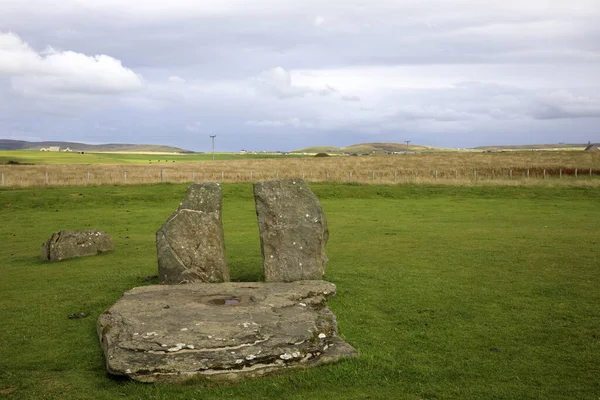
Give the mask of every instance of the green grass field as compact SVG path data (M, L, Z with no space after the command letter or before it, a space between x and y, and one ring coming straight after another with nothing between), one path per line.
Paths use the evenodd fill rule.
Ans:
M311 185L325 209L330 229L328 279L337 285L338 295L328 303L337 316L341 336L360 351L359 358L304 371L246 381L232 386L199 380L182 385L141 384L108 377L95 330L96 318L132 287L148 284L143 278L157 273L154 233L179 204L187 186L168 185L47 188L0 190L0 322L0 398L13 399L224 399L508 399L598 399L600 395L600 221L599 188L403 186ZM259 238L250 184L224 184L224 218L228 262L234 281L254 281L262 278ZM40 245L57 229L103 229L112 235L117 250L109 254L55 263L39 261ZM88 319L68 320L69 313L89 312Z
M0 164L5 164L11 162L17 162L23 164L132 164L165 163L186 162L212 161L213 158L211 153L188 154L135 154L113 153L90 153L80 154L72 152L44 152L29 150L0 150ZM244 154L234 153L215 153L214 160L247 160L269 158L281 158L298 157L301 156L297 154L291 155L287 155L271 153Z

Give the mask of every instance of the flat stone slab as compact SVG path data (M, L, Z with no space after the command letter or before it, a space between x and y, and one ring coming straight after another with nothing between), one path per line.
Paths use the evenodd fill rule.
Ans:
M108 371L116 375L124 375L141 382L179 382L199 375L214 379L236 380L289 369L313 366L357 355L355 349L338 337L336 318L326 305L326 298L335 294L335 285L325 281L298 281L287 283L282 282L216 283L195 283L184 285L164 285L137 287L125 293L123 297L99 318L97 328Z

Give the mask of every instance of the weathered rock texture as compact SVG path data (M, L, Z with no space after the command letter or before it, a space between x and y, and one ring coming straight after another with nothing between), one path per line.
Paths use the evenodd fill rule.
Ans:
M221 187L215 183L199 183L190 185L183 201L177 210L156 233L159 279L161 284L176 284L196 282L220 282L229 281L230 277L225 255L225 246L221 215L222 203L222 194Z
M325 251L325 246L328 239L328 231L327 224L323 210L316 197L305 182L300 179L288 179L284 180L258 182L254 184L254 192L259 228L265 278L266 282L308 280L317 280L323 278L328 260Z
M138 287L129 291L112 307L99 317L97 328L108 371L116 375L124 375L141 382L180 381L199 375L209 378L235 380L298 367L306 367L357 355L356 351L337 335L336 318L326 305L326 297L335 294L335 285L324 281L300 281L291 283L227 283L215 284L197 283L186 285L165 285Z
M41 258L45 260L58 261L73 258L93 255L114 250L114 245L110 236L106 233L101 231L95 230L80 231L76 230L63 230L52 234L51 238L42 244Z

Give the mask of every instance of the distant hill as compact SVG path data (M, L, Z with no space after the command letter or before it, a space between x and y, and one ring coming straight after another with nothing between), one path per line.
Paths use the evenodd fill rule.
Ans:
M490 151L513 150L542 150L565 149L580 149L582 150L588 146L587 144L568 144L562 143L560 144L543 144L521 145L510 145L488 146L481 146L473 148L476 150Z
M331 154L381 154L407 151L407 147L406 143L364 143L360 144L356 144L345 147L325 146L317 146L291 151L294 153L319 153L321 152ZM557 149L570 150L582 150L586 148L587 144L564 144L548 144L514 145L481 146L470 149L461 149L464 150L487 151L489 152L502 151L509 151L544 150L548 151ZM460 149L452 148L445 148L429 146L408 144L408 152L432 152L455 151Z
M96 145L72 142L55 141L32 142L7 139L0 139L0 150L39 150L43 148L47 148L53 146L59 146L62 150L68 147L73 151L100 152L148 152L181 153L191 153L191 151L171 146L140 144L102 144Z
M323 146L311 147L292 151L295 153L317 153L321 152L335 154L352 153L361 154L377 154L399 152L403 152L407 151L407 147L406 143L362 143L340 148L332 146ZM412 152L416 151L421 152L446 151L447 149L429 146L416 145L408 144L408 151Z

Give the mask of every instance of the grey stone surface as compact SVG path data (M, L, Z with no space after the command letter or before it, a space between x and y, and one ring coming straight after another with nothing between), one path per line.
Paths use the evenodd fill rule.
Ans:
M267 282L307 280L317 280L323 278L328 259L326 255L325 248L329 233L325 216L321 205L306 183L301 179L287 179L283 180L259 182L254 184L254 194L259 227L265 279Z
M97 328L108 371L116 375L124 375L138 381L147 382L165 381L176 382L200 375L213 379L235 380L284 370L311 366L357 355L356 351L338 336L336 318L326 305L326 297L335 294L335 285L324 281L299 281L290 283L225 283L215 284L197 283L186 285L161 285L138 287L129 291L113 306L98 318Z
M201 211L207 213L217 213L220 217L222 210L222 191L220 185L217 183L194 183L189 186L185 196L178 209L178 210L182 210L186 209L190 210Z
M230 277L225 255L225 246L221 215L222 205L222 193L220 185L213 183L196 183L190 185L184 199L177 210L163 225L156 233L159 281L163 284L179 284L197 282L220 282L229 281Z
M42 244L41 258L45 260L58 261L74 258L93 255L114 250L114 244L111 237L107 233L96 230L87 230L83 231L77 230L63 230L52 234L51 238Z

